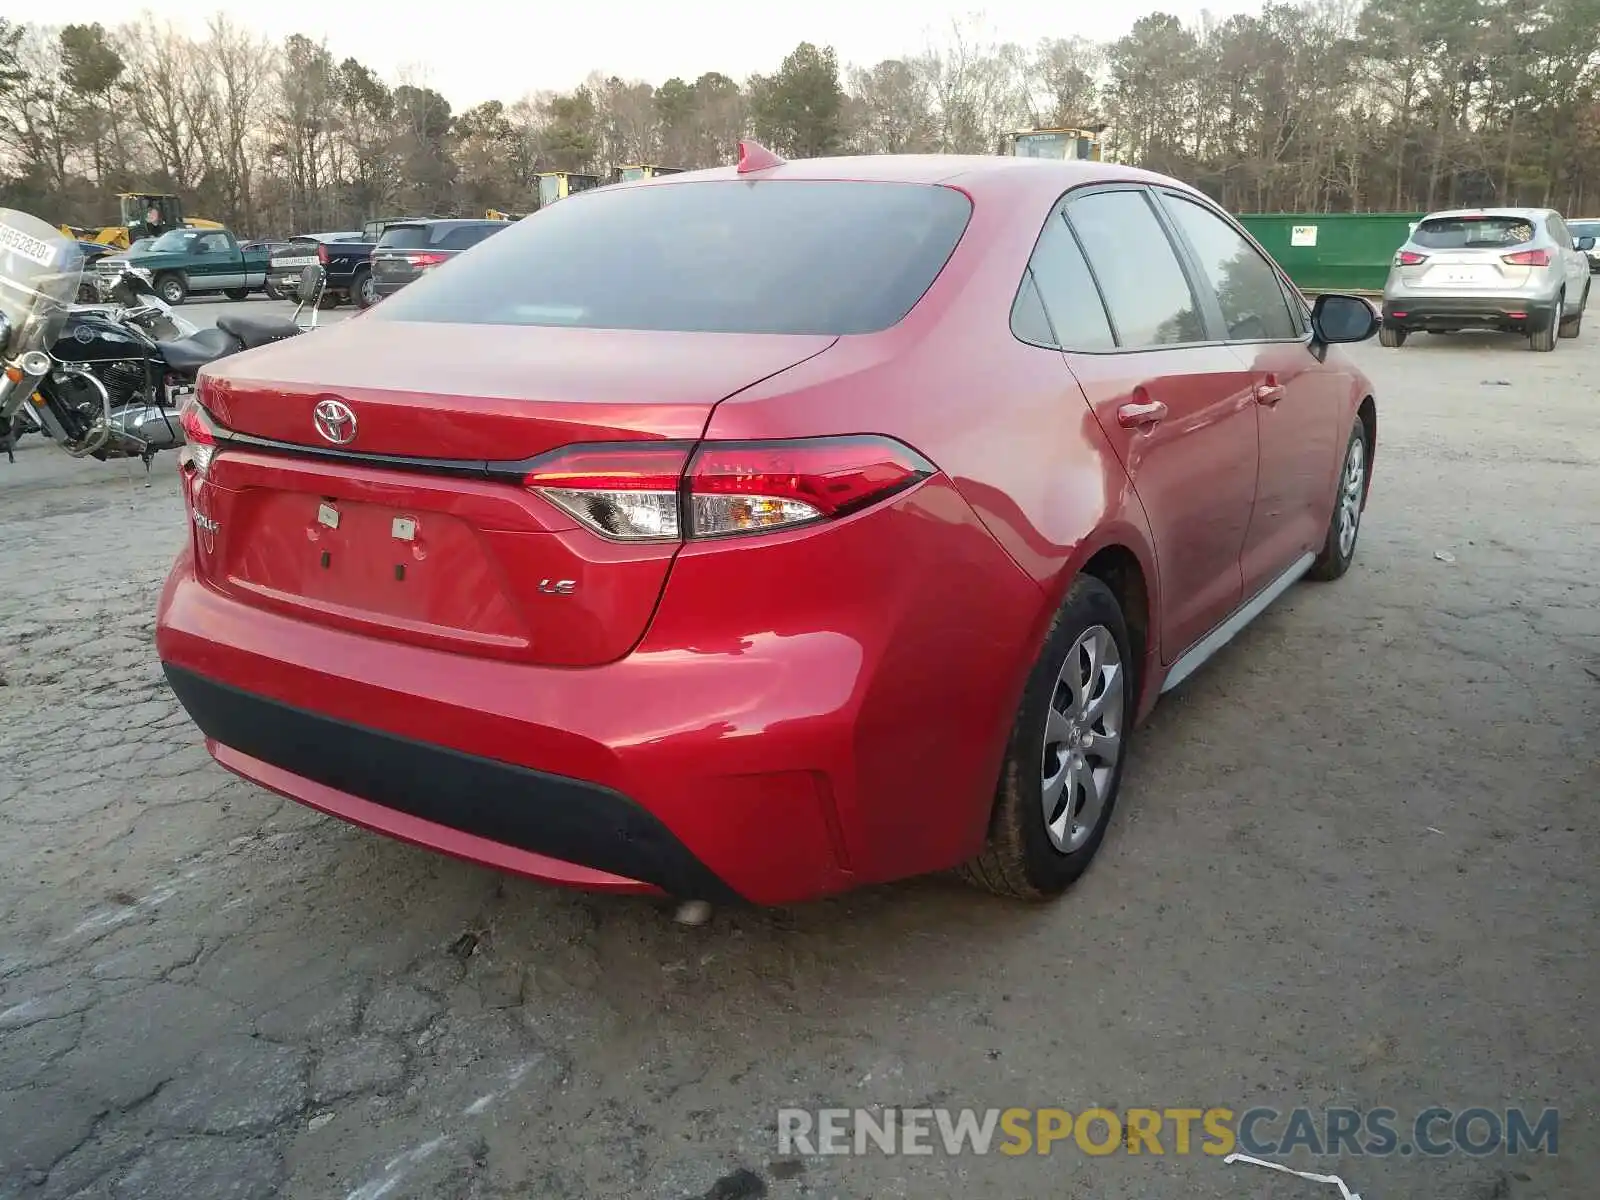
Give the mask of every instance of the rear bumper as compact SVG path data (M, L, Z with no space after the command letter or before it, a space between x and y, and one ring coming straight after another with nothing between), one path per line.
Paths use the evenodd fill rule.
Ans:
M397 279L374 276L373 286L375 295L381 298L394 294L422 276L418 274Z
M169 575L157 617L157 649L174 690L222 765L294 800L414 843L556 884L781 904L954 866L980 849L1021 684L1048 616L1042 594L993 541L946 480L937 477L888 505L825 529L779 536L760 548L689 547L680 552L648 632L628 656L591 668L540 667L392 642L263 610L224 595L197 578L187 547ZM968 583L949 587L952 563Z
M678 895L725 902L736 894L693 856L660 822L622 794L593 784L459 752L314 713L223 684L168 663L163 669L174 692L206 736L208 748L224 766L270 789L379 832L508 868L602 890L660 890Z
M1431 328L1486 328L1519 330L1543 328L1555 320L1556 302L1548 299L1508 296L1439 296L1417 295L1384 300L1382 322L1387 326L1409 330L1425 330Z

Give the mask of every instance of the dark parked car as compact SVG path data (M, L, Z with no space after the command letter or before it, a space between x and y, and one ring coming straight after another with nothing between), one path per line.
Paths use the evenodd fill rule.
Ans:
M1356 296L1304 298L1233 218L1189 185L1132 167L1086 161L901 155L792 162L746 144L738 165L583 193L544 210L353 320L209 365L185 414L188 537L159 600L156 644L169 682L220 764L281 794L371 829L516 873L584 887L777 904L963 864L971 880L1013 897L1044 898L1064 891L1094 858L1112 816L1135 724L1301 578L1337 580L1355 559L1378 431L1373 386L1339 346L1376 333L1374 309Z
M381 299L394 293L454 256L513 224L509 221L476 219L434 219L392 224L381 236L371 257L376 296Z

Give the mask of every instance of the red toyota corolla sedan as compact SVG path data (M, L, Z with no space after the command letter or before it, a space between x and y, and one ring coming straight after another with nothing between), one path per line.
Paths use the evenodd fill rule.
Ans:
M1096 854L1115 804L1131 731L1152 706L1302 576L1336 579L1350 564L1366 499L1377 425L1371 385L1331 344L1369 338L1377 324L1365 300L1324 295L1313 309L1231 218L1183 183L1121 166L1005 158L896 156L784 162L751 145L734 167L594 190L541 211L348 323L220 361L201 376L182 473L192 531L161 596L157 645L170 684L224 767L307 805L412 842L553 883L779 904L950 867L1003 894L1042 898L1064 890Z

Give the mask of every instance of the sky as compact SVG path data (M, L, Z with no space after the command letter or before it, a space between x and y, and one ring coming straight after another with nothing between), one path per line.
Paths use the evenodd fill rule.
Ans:
M296 31L326 42L337 60L354 55L393 83L403 71L443 94L458 110L491 98L509 103L535 90L571 90L593 70L658 83L675 75L690 79L713 69L740 78L772 70L801 40L834 45L843 64L866 65L947 42L952 21L972 18L975 0L879 0L807 0L769 5L717 0L580 0L534 6L498 0L443 4L417 0L192 0L157 7L131 0L80 0L53 10L34 0L0 0L0 14L15 22L123 24L145 7L184 31L200 35L210 14L220 12L276 41ZM1080 36L1107 41L1123 35L1139 15L1159 9L1193 22L1205 8L1218 18L1260 9L1259 0L1173 0L1119 4L1096 0L976 0L981 16L976 27L993 32L995 40L1032 45L1046 37Z

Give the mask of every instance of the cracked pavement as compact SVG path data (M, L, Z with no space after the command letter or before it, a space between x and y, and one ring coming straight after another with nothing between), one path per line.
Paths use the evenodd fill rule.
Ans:
M782 911L719 911L707 927L676 927L661 903L555 891L380 838L262 792L215 767L163 683L152 649L153 603L184 526L170 454L145 486L138 465L75 463L29 437L0 475L0 1013L0 1196L7 1200L622 1198L970 1196L1300 1200L1332 1190L1198 1155L777 1159L776 1110L788 1105L1203 1106L1560 1107L1558 1156L1341 1159L1295 1165L1339 1174L1368 1200L1569 1200L1600 1176L1595 1035L1600 682L1600 312L1581 340L1537 356L1509 336L1416 337L1401 351L1356 347L1379 388L1377 475L1355 568L1341 583L1300 585L1158 710L1140 737L1102 858L1063 903L1021 908L935 878Z

